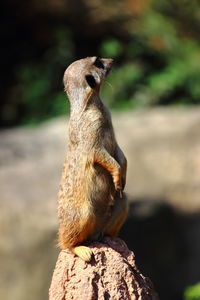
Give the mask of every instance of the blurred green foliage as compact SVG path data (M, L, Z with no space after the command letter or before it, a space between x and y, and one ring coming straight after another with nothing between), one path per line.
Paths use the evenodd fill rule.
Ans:
M172 1L167 2L163 0L158 7L158 1L154 1L154 5L145 12L140 19L138 29L131 35L135 42L131 40L123 49L116 44L120 51L119 55L125 57L124 63L115 71L116 75L108 79L110 83L114 86L114 91L105 93L106 98L109 98L109 103L114 107L140 107L156 105L176 105L180 104L185 105L191 105L200 104L200 44L198 39L192 35L188 37L184 30L184 24L179 24L179 12L172 17L169 10L173 10ZM191 8L188 1L184 1L189 5L184 8L182 6L181 1L174 1L179 9L183 10L186 18L191 11L197 9L200 14L200 8L197 3ZM110 48L115 45L111 39ZM107 56L107 50L102 54ZM105 45L109 45L107 41Z
M111 39L106 39L100 46L100 53L103 55L101 56L116 58L114 57L118 57L123 51L123 48L120 42L121 41L115 40L117 39L109 38Z
M189 287L185 290L184 296L184 300L200 300L200 283L198 283L194 285Z
M115 109L121 109L140 108L158 105L200 105L200 6L197 0L164 0L147 2L143 1L130 2L132 6L126 7L127 3L116 2L113 7L113 1L109 0L105 4L103 0L92 6L89 0L82 0L79 8L69 4L69 11L62 10L59 23L55 17L53 27L48 19L53 12L42 15L40 31L44 26L38 55L19 60L13 67L13 84L6 89L2 97L4 101L1 108L0 121L2 125L29 124L34 124L51 117L67 113L69 109L63 89L62 80L64 70L72 61L85 56L96 55L104 57L111 57L115 59L115 65L102 90L103 97L109 106ZM95 5L99 5L97 14L93 12ZM29 46L34 47L34 43Z
M103 96L110 107L119 108L127 108L134 107L135 103L134 98L134 92L135 92L137 88L137 84L139 83L142 78L143 74L142 67L137 65L132 62L125 64L119 68L117 68L113 71L110 73L109 77L104 85L103 92Z

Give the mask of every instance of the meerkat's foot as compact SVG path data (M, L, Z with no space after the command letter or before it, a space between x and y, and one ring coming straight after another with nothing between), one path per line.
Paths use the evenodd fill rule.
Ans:
M88 247L84 246L77 246L75 247L71 250L74 254L78 256L85 261L88 262L91 260L93 254L92 250Z

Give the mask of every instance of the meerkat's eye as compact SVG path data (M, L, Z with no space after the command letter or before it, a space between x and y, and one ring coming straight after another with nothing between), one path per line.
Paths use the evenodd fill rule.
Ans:
M95 78L91 75L86 75L86 77L85 77L88 84L91 88L95 88L97 84Z
M104 69L104 66L100 58L98 57L97 57L94 63L94 64L97 68Z

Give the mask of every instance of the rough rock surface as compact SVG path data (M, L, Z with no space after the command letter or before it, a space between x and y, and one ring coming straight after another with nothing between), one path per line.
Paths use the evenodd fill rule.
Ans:
M115 300L158 300L159 298L157 294L154 290L152 284L149 279L144 277L137 268L135 264L134 255L125 245L125 244L107 237L101 242L94 242L89 245L93 250L94 256L91 263L87 263L82 260L68 251L61 251L59 256L57 262L54 272L50 289L50 295L49 300L75 300L79 299L88 300L112 299Z

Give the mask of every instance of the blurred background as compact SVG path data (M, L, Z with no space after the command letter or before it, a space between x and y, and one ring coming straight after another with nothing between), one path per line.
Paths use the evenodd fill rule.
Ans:
M58 253L56 246L57 221L56 214L56 200L60 175L66 146L67 122L69 107L63 89L62 79L65 68L74 60L88 56L113 57L115 64L102 91L103 98L112 111L117 138L128 159L129 166L128 170L127 191L130 201L130 212L129 217L121 232L121 236L135 253L138 266L145 276L150 277L162 300L200 300L200 126L200 0L29 0L2 0L0 4L2 16L0 29L1 41L0 55L1 59L0 112L0 185L1 189L0 206L0 263L1 267L0 290L0 298L7 300L43 300L48 299L48 290Z

